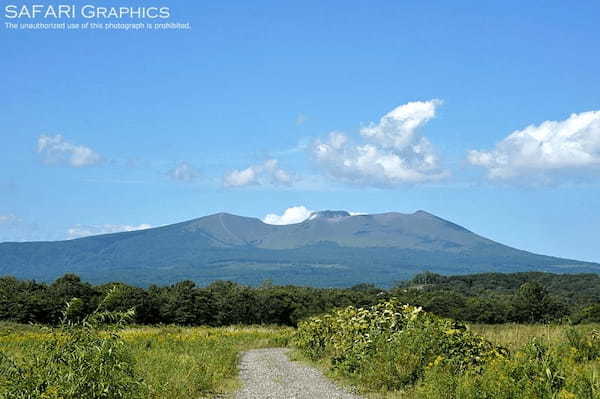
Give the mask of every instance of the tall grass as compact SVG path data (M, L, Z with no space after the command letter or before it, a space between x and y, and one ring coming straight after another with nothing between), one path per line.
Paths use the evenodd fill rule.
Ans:
M74 298L66 304L60 327L46 329L43 336L25 352L13 357L0 351L0 397L15 399L143 399L146 395L146 384L135 374L132 357L117 332L125 323L134 317L133 309L123 312L105 310L106 306L117 294L117 289L112 289L92 313L82 316L80 311L82 304L81 300ZM104 331L98 330L101 325L106 326Z
M172 327L152 328L137 328L126 330L122 334L136 361L136 368L150 389L150 398L189 398L208 397L233 391L238 387L236 378L238 357L239 353L248 349L286 346L293 332L292 328L235 326L218 328L197 327L189 328Z
M286 346L293 333L292 328L252 326L240 326L216 328L202 327L186 327L165 326L163 327L133 327L122 330L119 334L133 360L135 374L143 381L147 388L146 396L150 398L179 399L210 397L230 392L238 388L237 375L237 366L238 356L241 351L257 348ZM40 351L51 339L50 331L46 328L8 323L0 323L0 351L16 360L29 358ZM99 332L105 336L110 333L106 332ZM2 390L0 385L0 398Z
M135 313L133 309L126 311L114 311L112 304L119 299L120 290L116 287L109 291L92 313L86 314L81 311L83 302L76 297L67 303L60 326L53 328L2 324L0 330L0 399L123 399L164 398L174 399L211 397L234 389L238 353L247 349L287 345L293 331L288 328L244 327L212 328L182 328L178 327L142 328L125 328L127 322L133 319Z
M119 331L119 338L132 362L133 375L144 384L143 396L154 399L209 398L229 393L240 387L236 378L239 353L247 349L287 346L294 336L305 340L309 356L321 366L329 369L329 374L357 386L366 398L414 399L600 399L600 325L586 325L574 327L563 325L472 325L465 329L459 324L429 316L419 319L422 312L408 307L405 316L393 315L384 305L373 313L366 308L360 312L347 311L330 320L341 324L333 329L321 324L316 327L316 335L300 332L299 337L292 328L253 326L238 326L217 328L164 326L160 327L128 327ZM52 330L42 327L0 322L0 351L17 363L22 363L43 351L53 341ZM93 339L106 339L112 335L111 329L99 329ZM497 345L507 348L510 354L489 356ZM323 346L332 334L338 335L329 348ZM485 361L470 359L484 354ZM3 389L0 378L0 398ZM349 323L342 321L347 315Z
M578 325L573 327L562 324L519 324L510 323L506 324L496 324L492 325L478 324L474 324L470 325L471 330L480 335L513 351L515 351L524 346L534 338L538 338L544 341L551 346L557 345L565 339L565 332L569 329L573 328L585 334L588 334L595 329L600 329L600 324L594 324Z

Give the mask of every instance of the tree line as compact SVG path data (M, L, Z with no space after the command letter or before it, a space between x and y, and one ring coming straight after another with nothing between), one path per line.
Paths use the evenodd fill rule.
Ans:
M327 312L334 308L348 306L364 307L395 297L406 303L423 307L426 311L464 321L484 323L526 322L532 323L568 320L575 323L588 322L600 322L600 278L596 275L560 275L545 273L484 274L460 276L444 276L427 272L415 276L412 280L400 283L390 290L384 290L369 284L362 284L347 288L319 288L274 285L268 281L255 288L228 281L217 281L202 288L188 280L165 286L136 287L118 282L96 285L82 281L76 274L66 274L49 284L9 277L0 277L0 320L27 323L55 324L59 322L65 303L79 297L81 306L76 310L81 318L93 311L102 297L116 285L120 294L109 304L111 310L120 311L135 308L135 322L139 324L166 324L219 326L237 324L276 324L294 326L303 318Z

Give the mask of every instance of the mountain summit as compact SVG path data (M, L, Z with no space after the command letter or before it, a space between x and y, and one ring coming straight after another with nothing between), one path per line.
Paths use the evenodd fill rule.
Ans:
M51 280L67 272L76 273L96 283L119 280L138 285L163 284L190 278L202 284L221 279L257 284L266 279L282 284L326 286L345 286L366 282L387 286L423 270L449 274L485 272L510 272L536 270L558 272L600 272L599 264L539 255L509 247L478 235L456 224L424 211L407 214L394 212L378 214L352 215L347 211L327 210L313 213L305 222L287 225L269 225L259 219L220 213L184 222L151 229L94 236L66 241L46 242L0 243L0 274L40 280Z
M326 210L324 211L320 211L314 212L309 216L308 220L312 220L321 218L322 219L338 219L352 216L349 212L345 211L338 211Z

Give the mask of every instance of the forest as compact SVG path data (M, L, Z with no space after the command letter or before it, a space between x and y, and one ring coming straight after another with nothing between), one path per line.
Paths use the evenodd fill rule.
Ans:
M0 278L0 320L22 323L34 323L57 325L66 302L78 297L80 308L70 310L82 319L96 308L101 298L114 287L118 285L121 295L110 306L115 312L135 308L135 323L142 325L172 324L186 326L223 326L241 324L270 324L295 326L303 319L346 306L365 307L393 298L402 303L418 306L431 313L461 321L491 324L512 322L527 323L568 322L575 323L600 322L600 276L593 274L557 274L534 272L507 274L496 273L450 276L424 272L387 290L368 284L362 284L347 288L318 288L294 286L277 286L268 281L254 287L227 281L217 281L205 286L198 286L190 280L166 286L137 287L117 282L100 285L91 285L73 274L66 274L50 284L7 277Z

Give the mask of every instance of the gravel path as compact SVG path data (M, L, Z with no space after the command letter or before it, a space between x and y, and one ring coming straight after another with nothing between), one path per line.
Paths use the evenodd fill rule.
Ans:
M324 377L322 373L313 368L289 360L286 355L289 349L273 348L252 350L244 353L241 359L240 374L244 387L236 393L235 399L361 399L357 396L346 392Z

